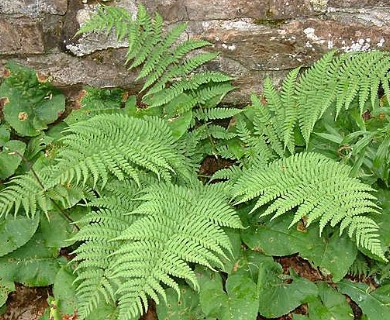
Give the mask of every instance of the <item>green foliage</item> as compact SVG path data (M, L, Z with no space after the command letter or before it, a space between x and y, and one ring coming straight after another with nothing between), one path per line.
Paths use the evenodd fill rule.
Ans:
M350 169L321 155L313 153L301 153L290 157L272 162L268 166L254 167L244 171L233 187L232 194L241 203L254 199L257 200L252 212L272 201L262 216L273 215L273 219L290 211L297 208L290 226L304 219L307 226L319 219L320 235L327 224L333 227L340 223L340 235L347 228L349 238L355 237L358 246L362 246L381 258L386 260L378 236L378 225L366 213L377 213L377 205L372 201L376 198L369 193L373 189L354 178L349 177Z
M10 140L3 145L3 149L0 153L0 179L4 179L8 178L13 175L21 163L26 149L26 145L24 142L16 140Z
M67 117L64 121L69 125L76 123L80 121L86 120L96 115L104 113L110 114L120 112L124 110L121 110L122 98L124 94L124 91L120 89L105 89L87 88L81 92L79 102L80 108L78 109L72 110L71 114Z
M373 291L368 285L364 283L360 283L352 282L348 280L343 280L343 282L339 284L339 289L341 293L346 294L352 299L357 302L369 320L380 319L384 319L388 318L389 312L390 293L389 295L390 285L383 286Z
M2 243L0 250L0 257L1 257L17 249L22 246L28 241L29 241L36 231L39 223L39 218L32 219L34 220L24 217L19 217L15 218L7 217L6 219L0 220L0 243Z
M293 70L287 77L282 86L281 93L277 92L270 82L266 82L264 93L269 105L284 117L281 123L284 146L290 146L294 141L294 131L298 125L307 145L316 123L330 107L336 117L344 110L348 110L356 100L361 114L365 111L367 101L374 106L378 97L377 93L380 86L384 89L386 96L390 96L389 83L390 53L378 51L357 53L347 53L335 56L336 51L331 51L311 67L298 76L298 69Z
M346 298L341 294L324 282L320 282L316 284L318 288L319 292L319 297L316 299L314 299L308 303L309 313L308 319L313 320L326 320L331 319L350 320L354 319L353 313L351 308L347 302Z
M167 304L159 304L157 307L157 311L158 319L165 320L191 320L195 319L202 320L206 319L200 307L199 302L199 295L193 290L187 286L180 286L180 298L179 300L175 290L171 288L166 289L167 300Z
M259 313L266 317L273 318L281 316L293 310L300 305L310 300L318 295L318 290L315 284L306 279L297 276L293 274L291 277L286 277L283 280L282 271L282 267L277 263L270 259L259 265L257 287L258 285L259 305ZM290 283L286 282L287 278L293 281Z
M86 217L88 223L75 238L79 241L86 241L76 251L76 261L81 261L78 267L80 271L77 281L80 285L77 290L78 299L80 303L79 313L81 317L86 317L94 307L104 298L108 301L118 301L119 309L119 319L132 319L144 313L148 306L147 296L152 297L156 302L160 301L159 295L166 301L166 295L162 283L174 289L180 296L180 289L173 277L183 278L197 288L198 284L194 273L187 263L196 263L210 267L223 267L221 258L232 252L229 239L220 227L240 228L241 224L235 212L219 194L220 190L214 186L204 187L200 185L188 188L164 184L154 184L144 189L137 199L141 204L134 209L121 207L122 203L126 205L133 196L127 193L121 194L119 206L115 202L117 197L104 201L108 206ZM134 186L133 194L138 189Z
M385 52L328 54L311 68L292 70L278 91L268 79L264 82L264 97L251 96L251 105L244 108L229 107L220 102L232 90L231 77L215 71L204 71L210 61L216 57L208 42L198 39L183 40L186 25L179 23L166 29L160 14L152 16L140 5L136 17L114 6L101 6L79 32L113 32L120 41L128 41L127 63L144 85L138 95L130 96L121 89L84 89L77 102L80 108L72 111L65 120L51 126L65 106L62 94L32 71L11 63L9 76L0 87L5 112L0 127L0 237L4 244L0 251L0 304L4 303L15 282L31 286L53 285L53 297L49 297L49 307L43 319L73 317L90 320L102 319L137 319L148 310L153 299L160 319L237 319L254 320L260 317L280 317L287 314L298 319L352 319L352 311L344 294L361 307L366 319L385 319L388 312L390 224L388 193L390 132L388 127L389 55ZM369 276L368 282L380 287L372 291L366 284L344 280L348 272L358 280ZM307 313L298 316L296 308Z
M200 300L201 308L206 316L222 320L235 319L240 320L251 319L255 319L258 313L258 307L257 303L258 299L256 284L246 272L238 272L233 274L226 280L226 293L223 289L222 279L218 274L214 276L206 274L200 276L201 287Z
M60 268L61 260L58 256L57 248L47 248L44 243L45 239L42 233L38 231L31 239L30 241L23 246L9 254L0 258L0 278L10 281L17 282L29 286L47 286L53 284L56 275Z
M319 267L321 271L324 275L331 275L334 282L338 282L348 273L349 269L356 259L357 252L356 245L344 235L340 237L337 232L331 233L330 228L326 228L323 235L320 238L318 226L307 228L301 225L296 228L289 228L290 219L286 216L282 216L271 221L264 221L261 225L249 227L241 232L243 242L252 250L258 251L268 256L288 256L299 253L301 257L307 260L315 267Z
M37 136L42 130L46 129L48 124L52 123L65 111L65 97L47 81L33 71L17 64L9 62L7 66L9 75L0 86L0 97L4 102L4 106L3 110L4 118L17 133L22 136Z
M136 18L132 18L126 10L120 8L105 6L100 7L97 13L81 27L79 33L84 33L92 31L104 31L108 33L113 31L119 40L127 39L129 43L126 62L130 63L130 69L142 66L137 79L143 79L144 83L142 90L142 102L151 108L158 107L173 108L177 110L170 110L170 114L182 114L199 105L207 107L218 103L233 88L229 82L232 78L221 73L208 71L199 73L194 73L199 67L214 59L218 54L205 51L197 54L195 50L211 45L208 41L191 39L184 41L179 41L186 28L186 24L180 23L167 32L163 32L163 19L158 13L152 18L143 5L139 5ZM178 105L178 101L183 102Z

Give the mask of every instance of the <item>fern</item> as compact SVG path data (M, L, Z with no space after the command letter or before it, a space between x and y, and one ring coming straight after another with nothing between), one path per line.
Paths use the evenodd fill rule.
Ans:
M370 213L378 213L376 204L372 201L377 199L370 193L373 189L354 178L349 177L350 167L335 162L321 155L313 153L301 153L287 158L275 161L266 166L252 168L245 171L233 187L232 193L239 204L253 199L257 200L252 212L265 205L271 203L266 209L262 216L273 215L272 219L297 208L290 226L302 219L309 225L319 219L320 233L328 223L333 227L340 223L340 235L347 227L349 237L355 237L357 245L367 249L376 255L386 260L378 238L378 225L366 215Z
M114 30L117 36L118 40L122 40L126 36L128 32L128 24L131 20L130 14L124 9L116 8L108 6L100 6L97 11L87 22L82 25L77 34L81 34L89 32L96 32L103 31L107 32L107 34Z
M269 106L274 109L282 109L282 117L277 113L277 121L282 128L284 145L293 153L292 147L295 142L293 131L298 125L307 145L316 123L329 108L333 109L336 117L343 110L349 109L353 102L357 101L361 113L364 112L366 102L370 101L373 107L378 95L378 90L381 85L386 95L390 97L389 81L390 77L390 54L386 52L380 52L346 53L335 57L336 51L331 51L299 76L298 69L293 70L287 77L282 86L280 94L274 89L269 80L265 83L264 92Z
M134 193L121 193L131 205L141 202L134 210L128 212L128 205L123 209L115 204L112 209L101 209L83 219L86 224L75 239L86 242L77 249L80 272L77 279L80 284L77 290L81 302L80 315L83 320L102 299L112 303L118 301L119 319L136 319L148 308L148 297L152 298L158 303L161 299L166 300L165 290L162 284L174 288L180 296L179 287L175 279L182 278L192 283L196 289L198 285L194 271L187 265L194 262L212 268L216 267L223 268L221 259L231 253L230 241L221 227L242 228L241 223L235 212L227 203L218 186L205 186L199 185L189 188L165 184L155 184L143 190L141 195L133 201ZM114 197L108 202L117 203ZM134 191L137 186L133 184Z
M138 182L140 169L149 170L165 180L169 181L174 173L182 174L187 177L189 172L185 165L185 159L176 153L174 146L174 140L168 126L161 120L156 118L138 119L118 114L113 115L98 115L88 121L75 124L67 130L68 134L62 141L64 148L58 153L58 162L56 169L60 174L51 181L53 185L68 183L72 181L86 183L89 176L93 178L93 187L99 180L103 186L111 173L121 181L128 175ZM133 137L132 143L128 144L128 137Z
M78 255L73 259L73 263L79 263L76 270L78 275L76 283L78 283L77 290L78 311L81 318L85 318L93 310L103 302L114 304L115 300L115 292L119 285L116 281L110 279L107 270L110 265L112 260L111 256L120 245L120 241L112 241L134 222L135 217L127 214L136 208L136 203L131 200L140 189L133 181L125 181L118 183L117 179L108 183L102 196L89 203L89 205L100 209L91 213L82 218L78 223L84 225L73 240L84 242L73 252Z
M152 172L159 178L169 182L174 178L188 181L192 179L192 169L185 157L178 151L170 129L163 120L150 117L145 120L132 118L122 114L115 114L109 115L103 114L72 125L66 130L67 134L62 140L62 147L58 153L56 164L38 173L41 177L37 179L32 173L17 177L11 181L9 186L0 193L0 215L8 214L13 208L15 215L22 206L26 215L34 215L39 209L45 212L49 211L51 201L69 202L67 190L72 191L76 185L95 187L99 185L103 188L112 175L121 181L130 176L135 182L140 183L140 176L145 172ZM129 145L129 137L133 138Z
M143 5L139 5L136 18L132 19L124 9L112 7L103 7L88 21L82 27L79 33L94 31L100 31L115 32L118 39L128 38L129 46L127 54L127 63L131 63L129 68L133 69L142 66L137 78L144 80L142 102L150 107L163 107L179 96L184 93L193 98L191 104L187 109L200 105L207 104L214 96L219 100L234 88L230 84L232 78L218 72L195 73L197 69L217 57L218 53L205 52L195 53L194 50L201 49L212 44L202 40L189 40L179 43L180 38L186 28L186 24L179 24L167 33L163 33L163 19L157 14L152 18Z

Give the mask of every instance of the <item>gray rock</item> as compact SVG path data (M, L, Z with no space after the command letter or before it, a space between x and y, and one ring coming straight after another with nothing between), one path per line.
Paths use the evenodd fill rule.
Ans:
M43 13L58 15L64 15L67 10L67 0L2 0L0 4L0 13L5 14L20 14L30 16L37 16Z
M12 18L0 17L0 54L10 55L19 54L33 54L44 53L45 50L43 32L40 22L25 18Z

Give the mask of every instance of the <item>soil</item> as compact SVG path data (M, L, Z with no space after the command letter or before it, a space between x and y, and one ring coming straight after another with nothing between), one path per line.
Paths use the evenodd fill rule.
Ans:
M42 287L32 288L26 287L22 285L16 284L16 291L10 294L7 301L7 309L5 313L0 316L0 320L37 320L44 314L45 310L48 306L47 299L51 292L51 287Z

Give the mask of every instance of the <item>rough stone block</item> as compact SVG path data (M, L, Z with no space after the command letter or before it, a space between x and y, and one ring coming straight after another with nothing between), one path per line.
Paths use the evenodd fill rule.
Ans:
M2 0L0 4L0 13L7 14L21 14L31 16L36 16L44 13L60 15L65 15L67 8L67 0Z
M0 55L25 54L35 54L44 52L44 44L42 28L40 23L29 19L21 18L10 18L0 17Z
M270 0L270 8L268 14L268 18L274 20L282 20L287 19L311 16L317 15L325 10L326 6L325 2L318 2L324 0Z
M230 20L247 17L251 18L262 19L266 18L269 7L269 0L259 0L255 1L251 0L181 0L164 0L162 1L148 0L143 1L147 7L153 10L157 10L163 17L169 21L190 20L209 20L230 19Z
M333 7L354 8L374 7L385 6L390 6L390 1L388 0L329 0L328 3L329 6Z

